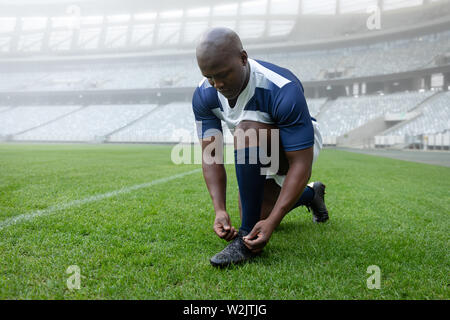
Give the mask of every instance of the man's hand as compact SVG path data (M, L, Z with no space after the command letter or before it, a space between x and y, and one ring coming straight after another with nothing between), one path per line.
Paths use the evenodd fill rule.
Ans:
M216 217L214 223L214 227L213 227L216 234L221 238L227 240L225 241L230 241L236 237L237 236L237 232L235 228L231 226L231 221L229 216L227 212L225 211L218 211L220 212L216 212Z
M262 251L263 247L268 243L272 233L274 229L273 225L267 220L261 220L255 225L251 231L247 236L243 237L244 243L252 252L257 253Z

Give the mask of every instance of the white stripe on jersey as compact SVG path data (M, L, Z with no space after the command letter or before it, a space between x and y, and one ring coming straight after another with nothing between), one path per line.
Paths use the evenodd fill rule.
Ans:
M291 82L291 81L278 74L271 70L263 66L254 60L252 59L248 59L250 63L251 67L256 67L255 73L256 87L264 88L268 89L267 82L267 80L269 80L280 88L287 84ZM262 74L263 76L258 75L258 73Z

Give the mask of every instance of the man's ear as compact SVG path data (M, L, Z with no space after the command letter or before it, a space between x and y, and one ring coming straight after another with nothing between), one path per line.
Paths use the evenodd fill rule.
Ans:
M244 67L247 64L248 60L248 55L246 51L244 50L242 50L241 53L241 60Z

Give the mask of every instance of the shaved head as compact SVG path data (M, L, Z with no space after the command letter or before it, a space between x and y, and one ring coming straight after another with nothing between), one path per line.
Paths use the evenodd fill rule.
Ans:
M211 29L204 33L200 40L196 50L197 58L212 60L217 57L228 57L239 56L243 50L242 42L237 34L232 30L228 28L221 27Z
M203 34L196 48L196 54L198 65L202 73L215 88L229 100L237 99L237 97L247 85L250 72L247 54L238 35L232 30L228 28L221 27L210 29Z

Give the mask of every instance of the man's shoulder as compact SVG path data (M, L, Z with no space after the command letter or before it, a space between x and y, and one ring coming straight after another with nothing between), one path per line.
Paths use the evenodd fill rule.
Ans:
M277 86L281 87L291 82L292 82L298 85L303 89L303 87L300 81L296 75L288 69L280 66L273 63L257 59L253 60L258 64L260 71L262 71L267 78L273 82L277 82Z
M219 102L216 89L210 85L206 78L201 81L195 90L193 95L192 102L192 106L194 114L198 117L208 117L212 116L212 110L220 107L220 102Z
M217 92L215 88L210 85L206 78L204 78L198 85L194 92L193 98L193 102L194 106L198 105L199 106L212 106L217 104L218 102Z

